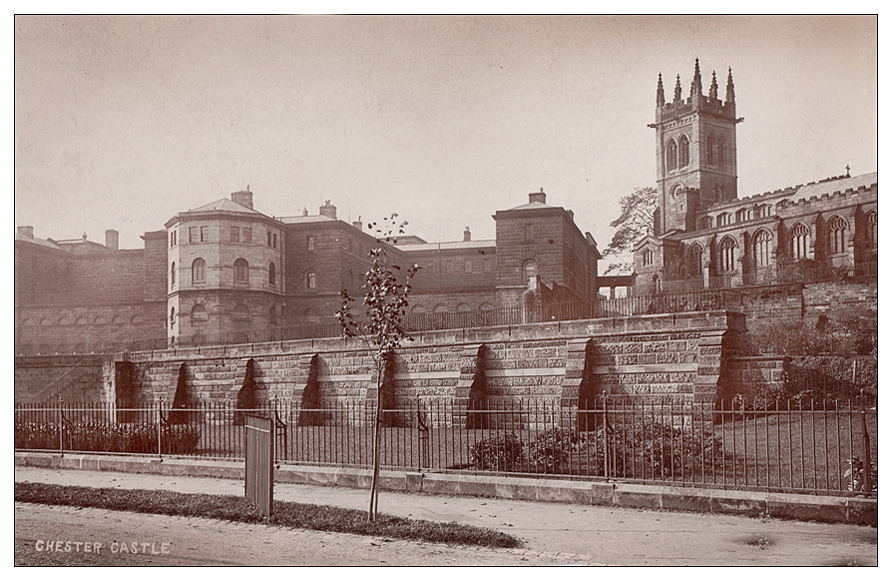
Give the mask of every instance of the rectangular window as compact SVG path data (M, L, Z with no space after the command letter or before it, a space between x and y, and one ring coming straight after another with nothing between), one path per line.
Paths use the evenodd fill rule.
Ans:
M252 232L250 227L243 227L242 230L242 239L244 243L251 243L252 238L251 233Z
M237 226L233 226L230 228L231 234L231 242L236 243L240 242L240 228Z
M267 231L267 246L273 248L277 248L278 242L277 237L277 233L271 231Z
M277 233L273 233L273 235L272 239L273 243L272 247L274 248L278 248L278 235Z
M309 251L313 251L315 247L315 240L313 236L308 236L306 239L306 250Z
M175 230L170 233L170 246L173 247L177 246L177 231Z
M201 242L205 242L209 241L209 235L208 226L201 226L200 229L200 240Z
M198 228L196 227L189 227L189 243L193 243L198 241Z

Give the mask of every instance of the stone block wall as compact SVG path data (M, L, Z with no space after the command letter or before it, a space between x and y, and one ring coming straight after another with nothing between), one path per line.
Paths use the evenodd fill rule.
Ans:
M104 367L103 357L97 356L75 356L23 357L15 357L15 369L14 390L16 403L40 403L57 402L60 395L66 402L102 402L108 400L110 386L105 382L105 378L112 376L113 372Z
M743 316L724 312L673 314L422 333L396 353L394 385L398 404L435 400L466 405L479 357L483 359L486 396L557 406L564 399L577 399L584 370L594 378L600 393L673 398L680 403L714 403L725 345L743 329ZM248 358L254 358L259 400L277 399L299 404L308 376L308 356L318 354L318 378L322 403L362 403L374 394L376 376L373 357L362 342L331 339L132 353L136 401L172 400L181 363L186 362L190 393L195 399L235 401ZM588 358L585 349L587 343L593 347Z
M772 355L768 356L740 357L731 357L727 359L728 373L728 382L726 386L729 396L740 394L748 402L761 395L782 393L785 386L786 357L779 355Z

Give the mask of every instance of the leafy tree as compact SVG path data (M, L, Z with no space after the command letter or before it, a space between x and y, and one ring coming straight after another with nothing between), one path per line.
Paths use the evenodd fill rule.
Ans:
M633 246L643 238L654 233L654 213L657 208L657 191L654 187L636 188L632 193L623 196L620 201L621 213L615 220L610 223L611 227L616 229L611 241L602 254L615 260L608 265L605 274L624 272L632 270L632 261L629 255L632 251Z
M376 369L376 399L373 444L373 474L371 486L368 519L374 521L377 514L377 486L380 463L380 448L382 417L382 401L386 366L391 355L404 339L411 340L403 326L409 295L411 291L411 280L420 267L415 264L404 270L398 265L390 261L388 254L388 246L396 241L396 234L403 234L407 222L397 223L397 214L393 214L380 226L374 222L368 225L369 230L376 233L378 245L368 252L372 265L365 274L363 289L365 293L362 302L364 313L362 319L355 319L353 315L354 298L345 290L341 291L342 302L340 308L335 314L342 326L342 338L361 338L368 344Z

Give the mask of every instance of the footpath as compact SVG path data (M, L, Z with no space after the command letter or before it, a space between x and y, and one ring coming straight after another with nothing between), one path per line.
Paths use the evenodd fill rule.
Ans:
M510 551L536 563L619 565L795 565L799 566L874 565L878 563L877 528L857 525L803 522L766 517L748 517L573 504L381 491L378 511L411 518L462 523L504 531L524 539L525 549ZM243 495L243 481L233 479L62 469L16 465L15 481L137 489L160 489L190 493ZM275 483L274 499L365 510L368 503L367 490L286 483ZM34 507L16 505L17 519ZM342 563L325 565L353 565L349 554ZM349 542L366 546L373 542L365 540ZM467 556L458 563L475 563ZM491 565L498 555L486 558ZM327 535L313 532L320 540Z

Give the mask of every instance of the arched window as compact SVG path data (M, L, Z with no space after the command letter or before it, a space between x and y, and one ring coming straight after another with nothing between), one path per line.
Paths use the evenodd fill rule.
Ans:
M529 260L524 263L523 271L524 275L524 282L525 284L529 283L530 279L537 276L537 266L535 261Z
M846 252L846 233L848 229L848 225L846 220L839 216L833 216L828 223L829 249L831 254L838 254Z
M420 305L416 305L411 308L410 314L415 315L424 315L425 313L425 308Z
M762 230L754 237L754 252L755 266L758 268L768 267L770 264L770 251L771 235L766 230Z
M268 271L268 281L269 285L274 286L276 285L276 268L274 263L270 263Z
M248 283L249 279L249 267L248 263L245 259L239 258L234 263L234 283Z
M666 151L666 166L668 171L677 169L678 165L678 154L677 145L674 139L670 139L667 144Z
M208 314L206 309L203 304L197 304L193 306L191 313L191 322L193 325L197 323L206 322L208 319Z
M192 266L192 283L205 282L205 262L202 258L198 258L193 261Z
M701 275L703 270L703 259L704 249L700 244L696 243L691 246L689 253L689 267L690 273L694 276Z
M791 258L795 260L806 259L810 242L810 235L808 227L807 227L800 222L791 229Z
M719 138L717 144L717 154L716 158L717 160L717 166L721 168L726 165L726 144L724 138Z
M867 214L866 219L866 241L869 248L873 248L877 246L878 237L877 226L877 213L873 211Z
M684 134L679 141L679 167L683 168L688 166L690 162L690 144L689 139Z
M461 303L457 305L456 310L458 312L468 312L472 311L472 309L470 305L466 303Z
M721 241L719 256L720 262L719 266L722 273L730 273L734 271L736 267L735 260L735 250L737 247L737 243L733 237L726 237Z
M313 272L309 272L306 276L306 284L308 289L317 289L317 275Z
M175 288L174 287L176 283L176 263L172 261L171 265L170 278L170 282L171 288Z
M717 142L715 136L711 133L707 139L707 147L706 151L707 155L707 164L712 167L716 166L717 158Z
M170 326L172 330L174 326L176 321L176 312L175 307L171 307L170 316Z

